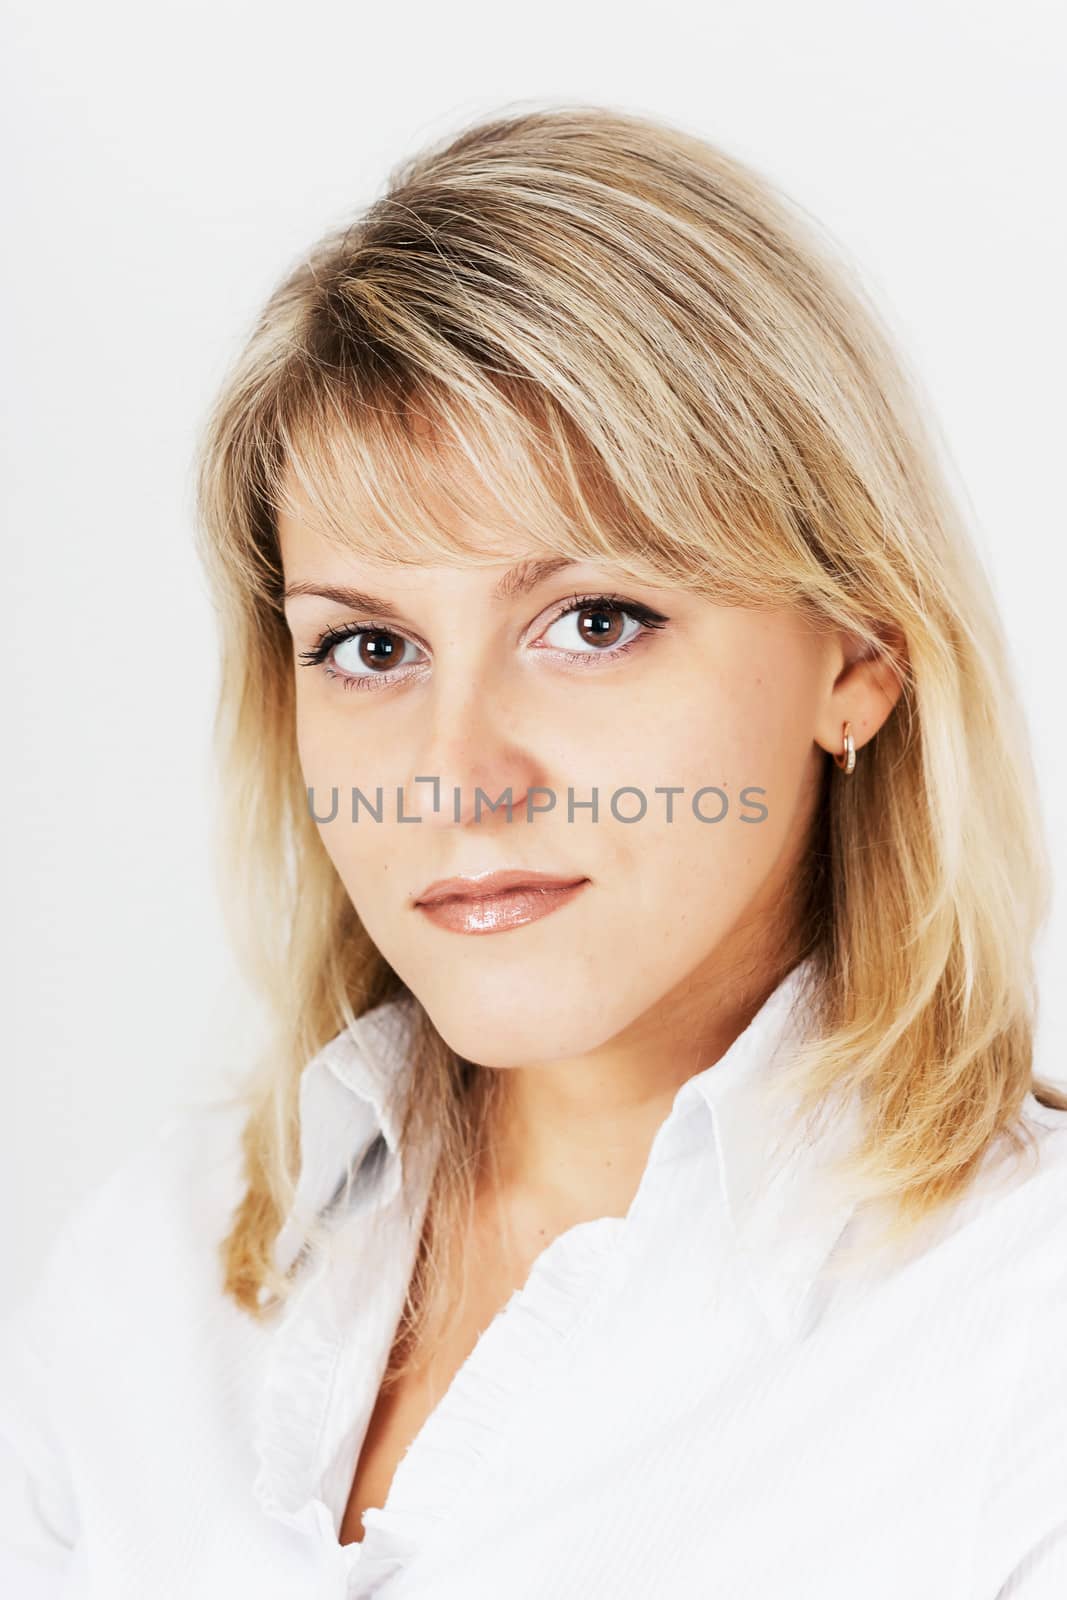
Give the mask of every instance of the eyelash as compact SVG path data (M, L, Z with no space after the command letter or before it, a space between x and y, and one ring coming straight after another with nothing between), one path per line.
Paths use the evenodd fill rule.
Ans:
M646 605L610 594L571 595L546 625L546 629L574 611L593 609L617 611L640 623L643 630L623 645L597 653L554 651L556 656L584 667L600 659L618 660L642 640L647 632L665 626L669 619ZM360 622L331 627L320 634L311 650L299 653L301 664L322 667L327 677L339 680L343 689L355 688L361 690L389 686L399 668L383 673L351 675L330 669L327 659L333 648L351 638L363 634L383 633L402 638L393 628L372 622Z

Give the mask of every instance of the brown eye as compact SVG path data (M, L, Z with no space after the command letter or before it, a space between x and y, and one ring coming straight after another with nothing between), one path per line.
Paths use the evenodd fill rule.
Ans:
M642 631L642 623L621 606L603 601L573 607L556 618L544 635L545 643L556 649L576 654L593 655L610 651L629 642Z
M608 645L616 643L624 630L621 611L617 608L599 607L595 608L585 608L577 614L579 631L582 637L592 643L600 645Z
M382 672L393 668L401 661L406 642L395 634L383 631L363 631L354 634L334 647L332 654L336 664L343 672L358 673L367 671Z

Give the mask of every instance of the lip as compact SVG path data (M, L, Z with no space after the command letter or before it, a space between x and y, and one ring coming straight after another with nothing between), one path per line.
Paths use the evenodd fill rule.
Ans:
M415 900L416 907L425 908L447 901L481 901L522 889L542 891L577 887L588 880L581 875L563 876L520 869L495 871L472 877L457 877L435 880Z
M425 918L441 929L460 934L481 935L502 933L542 919L561 909L581 893L590 882L588 878L565 880L544 876L532 882L529 873L522 873L518 885L491 893L470 893L470 880L458 880L466 884L467 892L460 894L443 894L441 883L432 887L442 896L433 901L419 902L417 907ZM499 884L502 875L495 874L481 880L481 884Z

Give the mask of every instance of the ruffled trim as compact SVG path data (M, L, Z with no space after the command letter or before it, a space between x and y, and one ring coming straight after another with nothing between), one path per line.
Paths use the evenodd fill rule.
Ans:
M269 1338L254 1435L258 1464L253 1491L264 1510L294 1526L304 1527L317 1492L319 1442L327 1419L333 1381L343 1346L329 1295L323 1292L324 1261L318 1261L282 1309L280 1322Z
M396 1104L397 1085L407 1065L413 1020L412 1002L404 998L377 1006L326 1044L306 1066L301 1078L301 1170L293 1206L275 1242L275 1262L282 1271L290 1268L303 1247L309 1220L326 1214L338 1185L366 1155L378 1137L384 1137L389 1153L385 1166L374 1175L372 1195L360 1211L360 1228L386 1228L386 1212L400 1185L399 1125ZM323 1506L318 1490L321 1474L320 1454L329 1423L332 1389L346 1345L337 1301L341 1289L330 1248L300 1266L301 1279L291 1292L268 1339L253 1433L258 1465L253 1487L257 1499L265 1511L296 1527L311 1529Z
M357 1556L361 1580L365 1570L389 1570L413 1557L457 1507L467 1504L515 1434L518 1415L533 1403L567 1343L600 1298L625 1225L624 1218L606 1217L578 1224L553 1240L536 1260L524 1285L514 1293L486 1328L397 1466L384 1508L364 1511L364 1537Z

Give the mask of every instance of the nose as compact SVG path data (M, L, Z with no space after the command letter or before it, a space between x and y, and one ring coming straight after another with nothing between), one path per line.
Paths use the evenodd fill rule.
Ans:
M509 813L514 824L527 822L527 798L529 794L531 817L547 807L547 795L530 795L532 788L549 789L547 771L523 736L524 719L503 688L492 689L481 677L438 676L420 712L424 720L404 794L404 815L428 824L449 827L477 825L496 827L508 824Z

